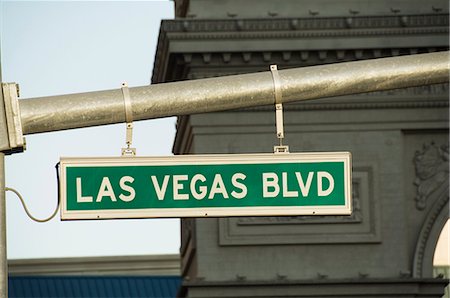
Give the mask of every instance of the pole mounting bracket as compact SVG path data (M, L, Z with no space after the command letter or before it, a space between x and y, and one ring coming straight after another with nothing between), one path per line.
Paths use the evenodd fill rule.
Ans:
M126 148L122 148L121 151L121 155L124 156L135 156L136 154L136 148L131 148L132 142L133 124L133 120L131 102L130 95L127 83L123 82L121 89L124 101L125 116L126 122Z
M7 154L11 154L24 151L26 144L23 135L20 111L18 102L19 92L19 86L15 83L1 83L0 86L0 152Z
M281 87L281 83L277 67L277 65L271 65L270 68L274 85L275 108L276 124L276 135L279 141L279 145L274 146L274 153L289 153L289 146L283 144L284 134L283 113L282 96Z

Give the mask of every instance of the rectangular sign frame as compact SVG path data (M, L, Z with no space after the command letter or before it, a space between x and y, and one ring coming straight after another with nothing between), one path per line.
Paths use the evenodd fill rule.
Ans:
M77 158L61 157L60 202L61 220L102 219L149 218L205 217L259 216L342 215L351 215L352 211L352 173L351 154L347 152L325 152L321 153L238 154L188 155L153 157L85 157ZM158 208L119 209L75 210L69 210L67 198L67 171L72 168L99 167L105 168L109 167L172 166L194 166L211 165L219 167L223 165L236 165L240 166L251 165L294 164L336 163L343 163L343 180L344 204L340 205L302 206L261 206L227 207L177 208Z

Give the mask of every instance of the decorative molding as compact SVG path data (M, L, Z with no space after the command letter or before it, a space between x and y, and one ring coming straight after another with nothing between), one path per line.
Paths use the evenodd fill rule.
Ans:
M381 28L430 27L434 27L443 26L448 27L449 23L448 14L442 13L436 14L406 15L384 16L356 16L348 17L344 16L340 17L312 18L281 18L259 19L182 19L168 20L162 23L162 30L169 32L180 32L184 31L191 32L219 32L242 31L251 31L255 32L260 31L286 31L307 30L320 29L324 30L329 29L342 29Z
M416 203L416 208L423 211L426 207L428 197L437 189L438 189L449 180L449 146L447 145L437 146L433 141L430 145L424 143L422 151L416 151L413 161L414 161L416 177L414 183L417 187L417 191L415 199Z
M231 53L222 53L222 55L224 63L229 63L231 60Z
M448 26L449 22L447 13L435 13L433 14L380 16L352 16L351 29L347 24L347 17L309 18L280 18L258 19L184 19L166 20L162 22L153 71L152 83L164 82L187 78L174 76L174 68L168 73L167 66L174 62L176 67L187 67L169 59L179 53L170 52L169 43L178 42L178 51L184 51L179 48L183 41L198 42L209 40L214 41L218 40L235 42L256 40L263 41L295 40L300 46L309 44L305 39L319 40L323 39L340 39L348 37L356 42L360 39L387 37L393 38L402 37L416 37L417 46L422 47L422 51L428 47L433 47L444 50L448 49ZM280 57L283 63L292 61L296 64L303 62L308 65L350 60L354 60L406 54L417 51L417 49L409 49L411 45L402 45L407 49L393 48L387 53L378 49L372 49L373 54L366 58L367 44L363 43L359 46L350 45L353 49L340 49L335 55L333 50L327 50L321 42L321 51L317 57L306 49L296 47L300 55L294 55L295 51L287 51L283 49ZM263 56L255 55L251 52L230 54L231 49L224 49L220 60L222 64L231 64L234 54L240 54L241 64L250 63L256 58L266 61L273 58L275 51L257 48L254 50L264 52ZM221 49L210 49L203 54L212 55L211 60L204 56L203 63L214 63L214 52ZM432 44L423 43L421 37L434 37ZM307 63L311 57L318 60ZM334 47L334 42L330 40L330 48ZM196 51L202 51L200 46ZM189 54L187 50L183 54Z
M449 100L437 100L429 101L423 100L425 101L409 102L382 102L378 103L374 102L370 103L365 102L357 103L339 103L309 104L297 104L299 103L287 105L283 108L287 111L301 111L324 110L344 110L385 109L413 109L436 108L449 108ZM271 107L264 106L258 107L243 109L233 112L246 111L268 111L272 110ZM355 98L358 96L354 96Z
M249 245L266 245L309 244L354 243L377 243L381 242L379 211L379 202L376 198L375 189L375 165L366 167L355 166L353 174L354 196L354 214L348 217L342 216L300 217L244 217L219 219L219 244L224 246Z
M242 53L242 55L244 62L248 62L250 61L252 57L252 53L251 53L246 52Z
M224 63L230 66L242 67L243 63L255 62L250 66L255 67L259 67L259 69L242 69L230 72L230 69L215 69L215 72L208 71L203 73L201 69L196 69L194 74L190 73L196 78L203 78L228 75L252 71L261 70L260 68L267 65L269 61L278 64L280 68L289 67L301 67L317 65L329 63L344 62L366 59L370 59L422 53L435 52L436 48L415 48L411 49L377 49L373 50L369 49L328 50L292 51L274 51L235 53L226 52L188 53L180 54L183 63L200 68L206 68L208 64L216 67L221 66L225 66ZM210 55L210 60L206 63L202 57L206 54Z
M245 32L245 31L221 33L213 32L198 32L186 34L182 32L178 33L171 33L171 39L180 40L225 40L229 39L236 40L269 39L295 39L318 38L342 38L349 37L353 38L358 37L402 36L407 35L407 36L416 35L420 36L434 34L446 35L450 32L448 28L438 27L436 28L407 28L391 29L393 28L380 29L344 30L335 29L331 31L314 30L304 31L277 31Z
M296 50L282 51L274 50L270 51L236 52L206 51L202 53L186 53L174 55L179 58L180 66L189 67L189 75L196 78L201 78L214 77L242 73L259 71L267 69L268 64L277 64L280 68L303 67L319 65L330 63L345 62L395 56L435 52L437 48L424 48L398 49L387 48L383 49L357 49L337 50L333 49L327 50ZM209 55L208 61L204 60L204 55ZM447 48L440 48L437 50L447 50Z
M360 182L361 181L357 180L352 182L352 195L353 211L350 216L294 216L272 217L241 217L237 219L236 224L240 226L253 225L268 225L266 224L274 225L297 224L319 224L342 223L359 223L363 220L362 216L361 207L361 200L360 196L361 188Z
M414 255L413 266L413 277L415 278L432 277L430 272L425 272L425 266L430 269L432 269L433 258L437 241L444 225L447 221L449 217L449 186L448 179L445 187L441 187L435 203L427 215L418 237L418 238Z
M183 282L181 293L186 295L180 297L190 297L185 294L195 292L196 297L251 297L255 298L268 297L276 298L287 297L320 297L324 298L351 297L369 298L370 297L394 297L441 298L448 283L448 279L417 279L384 277L386 278L368 278L363 275L352 278L343 279L327 278L321 278L305 280L293 280L288 277L274 275L272 280L253 280L238 278L236 280L222 281L201 280L197 279ZM305 268L298 268L298 270L308 270ZM319 263L323 260L316 260ZM330 250L330 254L334 253Z

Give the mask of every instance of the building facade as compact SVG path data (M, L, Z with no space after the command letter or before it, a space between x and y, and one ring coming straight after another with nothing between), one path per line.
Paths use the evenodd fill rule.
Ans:
M337 151L351 151L353 158L353 212L352 216L243 217L182 219L181 273L183 278L182 297L374 297L442 297L447 280L433 278L432 260L435 246L441 230L448 218L449 202L448 156L449 152L448 83L420 87L339 97L285 105L285 123L286 141L292 152ZM269 65L275 64L282 69L448 50L448 2L439 0L426 1L378 1L356 0L329 1L325 0L243 1L186 0L176 1L176 20L162 21L152 83L160 83L269 70ZM271 152L276 142L274 106L178 117L174 154L254 153Z

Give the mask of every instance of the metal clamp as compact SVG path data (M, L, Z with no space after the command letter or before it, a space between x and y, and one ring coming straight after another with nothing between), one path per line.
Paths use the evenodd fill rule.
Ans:
M126 123L126 143L127 147L126 148L122 148L121 152L122 156L135 156L136 154L136 148L131 148L132 141L133 123L132 111L131 102L129 91L127 83L123 83L121 88L124 100L125 113Z
M276 134L279 141L279 145L274 147L274 153L289 153L289 146L283 144L284 135L283 116L282 94L281 89L281 85L280 78L278 72L277 65L271 65L270 68L274 85L275 108L276 122Z
M1 83L0 86L0 152L7 154L11 154L24 151L26 146L23 134L18 100L19 94L19 88L17 84L13 83Z

